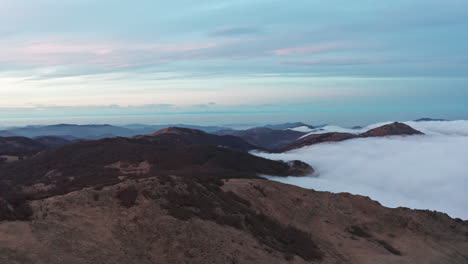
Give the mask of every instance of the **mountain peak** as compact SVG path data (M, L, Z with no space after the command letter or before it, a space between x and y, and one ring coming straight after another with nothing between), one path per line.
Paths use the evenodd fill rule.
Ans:
M422 135L423 133L415 129L410 126L403 123L397 122L396 122L386 125L373 129L370 130L362 134L361 133L361 137L379 137L383 136L402 135Z

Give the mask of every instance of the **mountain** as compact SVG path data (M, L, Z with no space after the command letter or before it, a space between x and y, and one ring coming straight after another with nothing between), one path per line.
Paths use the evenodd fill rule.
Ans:
M221 179L238 178L258 178L258 174L283 176L296 175L309 175L313 173L313 169L303 162L297 161L287 163L269 160L252 155L246 152L219 146L184 143L174 141L172 145L167 141L148 141L144 138L110 138L93 141L84 141L45 151L22 161L0 165L0 197L12 204L21 204L24 199L34 200L66 193L88 187L105 186L117 183L126 178L135 179L151 175L168 176L175 175L199 181L209 181L216 182ZM155 137L168 134L160 131ZM199 131L189 131L195 134ZM15 212L8 214L15 216ZM209 135L214 137L223 138L218 136Z
M193 144L202 144L207 145L220 146L243 151L248 151L256 149L259 149L259 147L251 144L238 137L227 135L221 136L210 134L199 130L184 128L170 127L145 136L137 136L133 138L149 143L153 143L162 146L188 145Z
M69 140L65 137L53 136L41 136L43 137L38 137L34 138L35 141L40 143L50 148L60 147L65 145L70 144L74 141L73 140Z
M294 128L301 127L307 127L311 129L314 129L314 127L303 123L301 122L296 122L292 123L288 123L272 125L266 125L263 127L275 130L281 130Z
M231 130L227 127L217 126L202 126L182 124L172 125L155 125L133 124L121 126L105 125L87 125L65 124L56 124L58 125L35 126L31 126L10 128L6 130L0 131L0 136L6 137L19 136L33 138L47 136L58 136L69 140L80 139L98 139L112 137L127 137L141 135L146 135L165 128L176 127L200 130L209 133L214 133L225 130ZM275 130L279 130L302 127L308 130L314 128L303 123L285 123L287 124L271 125L265 127Z
M338 142L359 137L360 136L348 133L331 132L333 133L313 134L308 136L300 139L283 148L280 152L287 151L300 148L311 145L327 142Z
M6 130L2 130L4 131L0 131L0 137L13 137L18 136Z
M403 123L395 122L390 124L379 127L368 131L359 135L361 137L381 137L385 136L406 135L422 135L423 133L419 131L414 129L410 126Z
M412 128L412 127L402 123L394 122L368 131L364 133L359 134L343 133L336 132L317 134L311 134L301 138L285 147L276 151L281 152L288 151L299 148L320 143L329 142L338 142L342 141L356 138L379 137L389 136L406 135L422 135L423 133L419 131Z
M224 130L216 132L215 134L220 135L230 135L242 138L249 143L260 147L267 150L271 150L281 148L287 145L296 140L302 136L306 134L306 133L289 130L275 130L268 128L261 127L245 130Z
M65 138L56 136L51 136L37 137L33 139L25 137L15 137L0 137L0 156L11 156L11 160L15 160L20 157L28 157L50 148L54 148L70 144L77 140L69 140Z
M229 128L217 126L200 126L194 125L180 124L158 125L150 125L136 124L132 124L130 125L126 125L122 127L130 129L134 131L135 135L143 135L152 133L152 132L167 128L174 127L186 128L191 129L200 130L209 133L211 133L222 130L229 129Z
M260 263L316 263L355 264L388 263L419 264L431 263L464 264L468 259L468 222L452 218L442 213L401 208L393 209L384 207L367 197L314 191L263 179L258 175L296 176L311 175L314 169L301 161L286 162L264 159L239 150L213 145L226 138L191 129L169 128L146 136L81 141L41 152L27 159L12 163L0 164L0 263L18 264L22 263L47 264L70 263L148 264L155 263Z
M12 128L8 130L9 132L19 136L27 137L31 138L43 136L72 136L78 138L83 138L94 139L106 137L125 136L131 136L137 134L133 131L126 128L109 125L85 125L63 124L57 124L59 125L41 126L31 126L16 128Z
M28 156L34 154L47 148L44 144L26 137L0 137L0 156Z
M445 119L440 119L424 118L420 118L422 119L413 120L416 122L422 122L437 121L450 121Z

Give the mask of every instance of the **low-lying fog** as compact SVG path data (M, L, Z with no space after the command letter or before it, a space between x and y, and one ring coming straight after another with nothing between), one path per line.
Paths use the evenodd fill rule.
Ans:
M442 122L407 122L405 123L425 133L425 136L415 136L355 139L337 143L327 143L310 146L280 154L254 153L260 156L272 159L283 160L301 160L310 164L316 169L318 177L293 177L285 178L267 177L273 180L322 191L345 192L369 196L386 206L393 207L401 206L419 209L426 209L435 210L447 213L451 216L468 220L468 121L446 121ZM378 124L367 127L372 128L383 124Z

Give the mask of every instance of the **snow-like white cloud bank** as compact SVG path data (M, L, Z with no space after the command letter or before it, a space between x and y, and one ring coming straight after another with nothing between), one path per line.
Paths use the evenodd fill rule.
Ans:
M284 130L290 130L300 132L307 133L315 131L315 129L310 128L307 126L299 126L301 127L289 128Z
M277 160L301 160L311 164L316 170L319 177L290 177L286 178L268 177L273 180L322 191L345 192L369 196L386 206L393 207L405 206L410 208L435 210L447 213L451 216L468 220L468 121L452 121L448 122L406 122L427 134L422 136L400 136L394 137L354 139L337 143L326 143L310 146L280 154L254 153L260 156Z
M457 135L468 136L468 121L462 120L458 120L454 121L430 121L422 122L412 121L402 122L426 134L431 135ZM377 123L364 127L350 128L346 128L338 126L332 125L328 125L315 129L310 129L307 131L300 131L305 132L309 134L300 137L303 138L313 134L320 134L334 132L356 134L367 132L369 130L388 124L393 122L380 122L382 123ZM295 128L291 130L296 130Z

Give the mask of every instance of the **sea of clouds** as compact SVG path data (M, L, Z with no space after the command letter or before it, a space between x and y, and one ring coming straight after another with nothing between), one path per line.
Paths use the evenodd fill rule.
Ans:
M427 135L409 136L397 136L378 138L363 138L334 143L326 143L310 146L284 153L275 154L265 153L255 153L256 155L277 160L301 160L310 164L316 169L317 174L309 177L295 177L281 178L266 176L270 179L290 184L321 191L344 192L368 196L388 207L398 207L402 206L411 208L435 210L447 213L451 216L468 220L468 121L433 121L429 122L404 122ZM343 132L349 132L346 128L327 126L324 131L310 133L320 133L336 131ZM352 131L357 134L387 123L380 123L361 129Z

